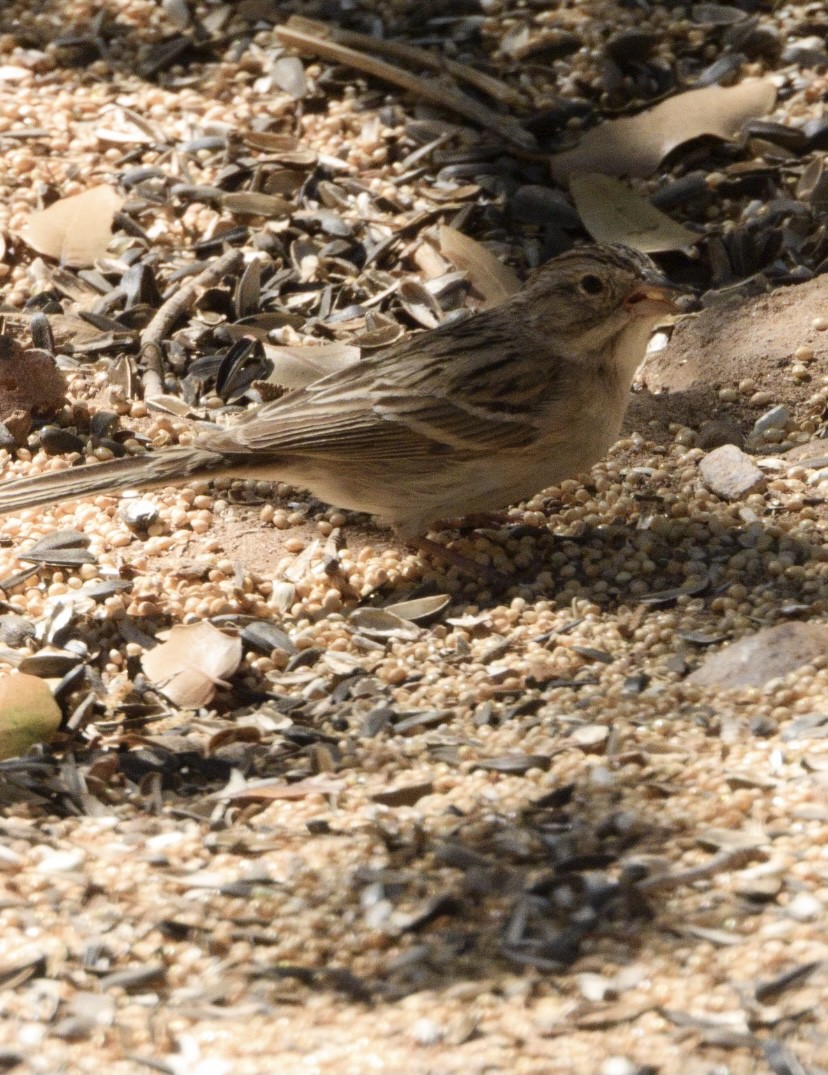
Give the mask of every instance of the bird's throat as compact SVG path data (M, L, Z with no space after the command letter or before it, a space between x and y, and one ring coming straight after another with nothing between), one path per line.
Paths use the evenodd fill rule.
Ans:
M611 345L608 366L608 370L614 370L616 378L625 391L628 391L636 371L643 361L650 338L657 325L663 318L663 314L637 318L628 322L614 338Z

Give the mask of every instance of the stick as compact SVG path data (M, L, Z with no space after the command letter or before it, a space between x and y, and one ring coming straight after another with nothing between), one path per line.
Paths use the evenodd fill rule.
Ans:
M217 285L225 275L238 270L243 262L243 252L231 248L162 304L141 335L141 359L145 367L142 379L144 399L152 399L164 393L164 358L162 342L177 320L191 308L197 299L200 290Z
M420 78L396 66L324 38L283 27L276 27L275 32L280 41L302 53L315 55L362 71L407 90L429 103L453 112L495 133L510 144L524 150L532 150L535 146L535 139L512 118L497 116L484 105L453 87Z
M762 852L754 847L727 849L716 854L705 863L698 866L672 872L667 872L644 879L635 885L636 891L645 892L674 888L707 879L719 873L734 869L741 869L755 859Z
M500 103L516 106L523 105L523 98L519 92L500 80L466 65L433 52L407 43L379 38L340 28L332 24L299 16L291 16L287 25L288 29L335 41L342 45L366 52L381 54L414 66L447 72L459 80L466 82Z

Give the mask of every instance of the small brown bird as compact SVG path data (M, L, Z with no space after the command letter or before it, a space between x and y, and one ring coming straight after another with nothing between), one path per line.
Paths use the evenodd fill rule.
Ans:
M523 289L502 304L452 324L423 332L276 400L252 409L235 423L200 434L196 443L0 484L0 515L102 492L177 484L215 471L252 479L279 480L305 488L326 503L379 516L407 540L422 537L434 521L499 510L587 469L602 457L618 437L635 373L656 323L672 310L674 289L646 256L623 246L588 246L567 252L537 270Z

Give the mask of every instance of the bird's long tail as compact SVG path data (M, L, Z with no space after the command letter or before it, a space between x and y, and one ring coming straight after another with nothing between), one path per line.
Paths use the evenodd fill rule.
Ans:
M121 491L126 489L155 487L180 483L203 472L208 472L228 461L221 454L196 447L179 446L144 455L120 458L97 464L91 464L0 483L0 515L6 515L36 507L85 497L96 493Z

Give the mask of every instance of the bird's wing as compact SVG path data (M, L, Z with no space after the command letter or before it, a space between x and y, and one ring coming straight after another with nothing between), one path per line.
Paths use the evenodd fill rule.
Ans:
M529 448L538 440L545 408L557 395L556 378L541 375L537 356L521 352L495 319L488 324L484 313L474 317L474 340L464 322L431 333L427 352L413 338L259 408L221 434L203 442L213 450L260 453L277 456L300 455L312 458L349 457L353 462L434 457L449 452L472 455Z
M450 452L469 453L525 448L535 441L539 432L534 424L522 418L436 397L383 394L378 393L370 400L360 400L358 405L346 405L340 400L330 407L311 396L295 406L259 415L229 431L235 445L244 450L277 456L290 455L320 458L347 455L364 459L423 458ZM233 443L219 448L232 451Z

